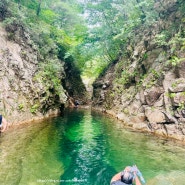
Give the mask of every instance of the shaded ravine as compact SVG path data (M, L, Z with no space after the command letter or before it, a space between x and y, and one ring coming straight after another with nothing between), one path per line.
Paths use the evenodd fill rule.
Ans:
M111 177L116 173L121 170L127 165L137 164L146 180L148 185L182 185L185 181L185 165L184 161L185 155L185 151L184 147L170 141L155 138L153 136L135 132L124 128L123 123L119 122L115 119L109 118L99 113L92 112L89 110L81 110L75 109L66 111L63 116L49 119L42 122L37 122L12 128L5 133L1 134L0 139L0 184L5 185L30 185L49 184L96 185L105 185L109 184Z

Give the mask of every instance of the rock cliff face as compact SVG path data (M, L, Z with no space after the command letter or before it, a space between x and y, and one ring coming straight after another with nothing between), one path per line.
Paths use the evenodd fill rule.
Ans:
M49 58L42 59L43 56L40 54L38 48L34 44L30 37L30 34L21 25L17 25L16 22L5 27L1 21L0 24L0 114L6 117L10 124L17 124L21 122L25 122L46 117L52 114L57 114L71 103L70 99L76 99L81 100L80 103L85 103L85 87L81 80L80 75L72 64L69 67L69 61L67 64L53 56L46 56ZM47 61L54 61L54 64L60 69L54 76L61 81L61 86L59 83L56 93L55 83L52 79L46 76L48 72L46 68L42 66Z
M30 120L46 117L52 114L57 114L67 106L71 105L76 99L81 104L86 103L86 89L82 82L79 71L75 66L72 58L66 62L64 62L65 48L59 48L55 41L50 38L50 32L48 31L46 26L44 33L42 29L38 31L39 27L35 27L25 21L24 11L20 14L21 7L13 9L11 6L17 4L11 3L11 1L2 0L0 3L0 114L6 117L10 124L17 124L21 122L26 122ZM38 23L42 26L44 23Z
M119 62L110 66L108 70L98 79L94 82L94 94L93 101L94 107L113 115L127 124L137 129L153 132L157 134L178 139L179 140L185 141L185 29L184 2L176 0L171 1L161 0L155 3L155 8L159 16L158 20L148 27L143 25L138 30L137 28L132 36L134 38L128 44L124 56L120 57Z
M41 83L35 79L38 69L38 59L37 61L38 54L36 50L28 44L29 40L26 42L22 39L16 42L11 41L7 39L8 34L3 27L1 22L0 27L0 111L8 120L12 124L19 123L17 122L27 121L34 118L43 116L52 113L57 113L61 105L67 103L67 96L64 89L61 87L62 92L60 96L56 96L54 93L46 94L46 89L43 83ZM44 106L47 107L47 112L43 113L42 109ZM21 37L25 38L26 34Z

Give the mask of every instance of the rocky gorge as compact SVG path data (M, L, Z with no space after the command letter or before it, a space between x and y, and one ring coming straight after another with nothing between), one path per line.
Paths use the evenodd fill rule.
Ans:
M149 132L166 137L185 141L185 13L185 6L182 0L161 0L155 2L154 6L156 17L155 21L151 23L144 23L136 27L128 39L126 44L120 52L119 58L110 64L93 84L92 108L108 113L121 120L127 125L137 130ZM44 32L34 33L27 29L21 21L11 17L11 11L3 4L0 8L0 67L0 106L1 114L7 118L11 126L22 122L26 122L60 113L65 107L69 107L76 100L80 100L80 104L86 104L89 102L89 96L81 79L79 71L74 64L72 58L65 62L64 57L65 49L59 48L49 40ZM61 50L56 55L56 49Z
M33 40L33 34L29 30L25 28L21 21L11 18L11 13L6 6L6 1L3 1L0 10L0 113L9 121L9 126L39 119L53 115L59 114L63 109L71 104L70 98L79 98L83 101L84 100L85 88L81 80L79 72L75 68L73 64L68 62L67 65L65 62L58 58L45 46L46 53L42 54L37 44ZM12 21L9 23L4 23L5 18L9 18ZM53 60L55 65L53 68L50 64ZM56 73L54 68L56 65L58 70ZM49 77L54 73L53 78ZM40 36L35 34L35 37Z
M185 28L184 13L183 9L184 5L183 1L173 0L174 1L161 0L155 2L155 8L159 17L153 24L147 27L143 26L135 30L134 34L127 44L123 55L115 63L110 65L106 71L93 83L94 90L93 95L93 106L97 109L112 115L125 122L125 124L138 130L150 132L159 135L170 138L174 138L185 142Z

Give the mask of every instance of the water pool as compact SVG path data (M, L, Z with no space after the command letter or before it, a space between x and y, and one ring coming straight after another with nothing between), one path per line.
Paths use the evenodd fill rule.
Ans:
M124 128L123 124L114 119L105 116L99 113L92 112L89 110L81 110L76 109L66 111L63 116L50 119L43 121L11 128L5 133L1 134L0 139L0 185L57 185L61 184L80 185L109 185L111 177L116 173L122 170L126 166L136 164L142 172L147 185L185 185L185 148L173 142L157 138L148 134L138 133Z

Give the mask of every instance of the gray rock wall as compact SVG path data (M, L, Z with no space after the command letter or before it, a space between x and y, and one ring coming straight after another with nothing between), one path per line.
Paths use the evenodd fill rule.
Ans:
M178 0L170 1L164 0L156 2L155 7L159 14L159 19L154 24L149 27L141 27L141 29L135 31L134 41L129 43L127 47L127 51L130 57L122 57L117 64L110 67L105 74L94 83L94 91L93 104L95 108L111 114L119 119L124 121L127 125L131 126L137 129L155 133L167 137L171 137L180 140L185 141L185 53L184 40L185 42L184 29L185 25L183 20L185 15L178 7L181 7L183 2ZM158 38L165 32L163 31L167 31L172 35L162 43ZM127 71L128 76L123 76L123 72ZM129 61L125 66L124 61ZM107 85L107 81L109 81L109 85Z
M44 117L49 115L58 113L61 105L67 104L67 97L66 92L61 85L61 92L60 96L55 96L57 95L51 92L50 91L49 95L45 85L37 80L35 80L35 76L38 71L38 54L36 49L31 45L29 45L29 34L25 37L26 33L24 33L23 38L19 38L19 34L15 37L20 39L16 41L12 41L8 40L8 34L0 23L0 114L6 117L10 124L14 124ZM47 108L47 112L43 112L43 107Z

